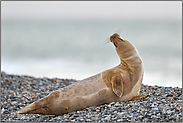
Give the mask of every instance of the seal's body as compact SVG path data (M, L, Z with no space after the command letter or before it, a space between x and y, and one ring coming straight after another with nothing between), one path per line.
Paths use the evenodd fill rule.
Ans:
M83 80L77 82L66 87L56 91L41 99L21 109L18 113L23 114L48 114L57 115L83 109L87 107L118 101L137 100L147 96L148 95L142 95L138 96L139 94L144 72L143 67L142 61L135 48L129 41L122 39L119 35L115 33L109 38L114 45L119 56L122 62L117 66L113 68Z

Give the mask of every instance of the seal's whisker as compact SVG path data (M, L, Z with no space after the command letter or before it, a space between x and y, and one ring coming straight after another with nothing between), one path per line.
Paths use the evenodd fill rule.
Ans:
M121 28L115 32L120 35L122 35L120 34L124 31L125 27L123 28Z
M121 27L120 29L119 29L116 31L114 31L118 34L120 34L120 33L122 29Z
M108 44L109 42L110 44L110 40L106 41L104 41L104 45Z
M104 45L105 45L111 42L109 38L107 38L104 42L103 46Z

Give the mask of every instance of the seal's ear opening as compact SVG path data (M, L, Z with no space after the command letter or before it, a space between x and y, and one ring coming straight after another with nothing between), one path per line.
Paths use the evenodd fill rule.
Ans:
M119 97L121 97L123 93L123 85L122 78L120 74L116 75L115 76L111 78L112 88L114 93Z

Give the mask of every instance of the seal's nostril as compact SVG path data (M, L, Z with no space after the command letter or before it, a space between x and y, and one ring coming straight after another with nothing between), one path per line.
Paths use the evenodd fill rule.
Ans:
M113 43L115 46L116 48L117 46L117 45L114 41Z
M122 38L118 38L122 41L125 42Z

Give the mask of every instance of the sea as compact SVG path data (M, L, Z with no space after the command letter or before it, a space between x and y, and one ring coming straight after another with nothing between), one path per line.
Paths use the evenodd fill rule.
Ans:
M122 20L81 20L66 20L62 19L48 20L19 20L5 19L1 21L1 71L11 74L20 75L27 75L37 77L72 79L81 80L116 66L121 63L113 45L108 38L114 33L118 33L123 38L131 42L136 48L144 64L144 73L143 84L163 86L182 87L182 20Z

